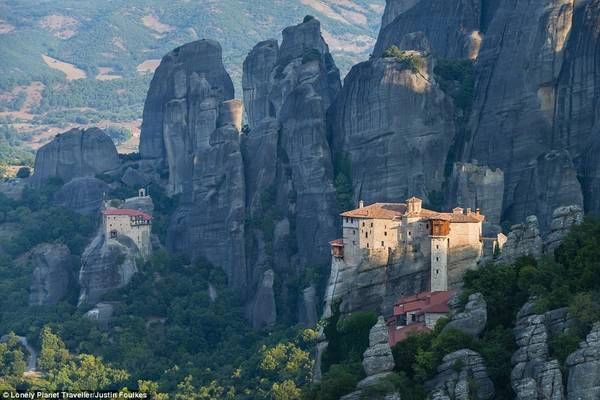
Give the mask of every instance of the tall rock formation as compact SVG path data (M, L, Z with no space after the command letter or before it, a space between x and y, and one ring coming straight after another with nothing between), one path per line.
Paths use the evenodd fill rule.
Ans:
M80 177L73 179L60 188L52 197L52 201L55 205L71 209L79 213L92 215L96 215L100 211L105 193L109 192L109 186L105 182L93 177Z
M153 159L165 163L169 173L168 190L170 194L181 193L192 185L195 155L198 150L208 148L210 137L215 128L220 106L223 101L232 99L234 95L233 84L222 63L222 51L218 42L210 40L199 40L179 47L164 56L152 79L144 107L143 118L140 141L140 156L145 159Z
M245 60L243 78L244 100L250 130L243 143L244 162L247 182L246 201L250 232L247 243L248 272L253 282L258 282L264 271L274 269L276 277L285 284L303 274L306 266L324 266L329 260L328 242L336 237L336 201L333 183L333 166L330 147L327 138L326 119L327 111L340 89L339 72L321 35L319 20L306 17L303 23L283 29L281 46L273 39L256 44ZM282 292L285 300L286 289Z
M245 233L245 191L244 170L240 145L239 123L241 115L241 105L237 99L221 104L219 114L213 123L221 123L211 134L207 144L196 149L194 159L196 160L191 171L191 186L186 186L180 202L180 206L172 217L168 232L167 247L175 251L195 257L202 257L214 265L223 268L227 274L231 285L242 288L246 286Z
M343 88L332 111L331 122L335 154L341 162L348 159L352 171L347 171L352 181L355 200L361 199L370 202L395 202L413 195L427 199L432 191L440 191L444 180L444 167L446 157L455 133L452 103L439 88L433 75L433 58L414 52L414 56L421 60L421 67L413 71L392 57L382 58L377 57L354 66L345 79Z
M75 128L63 133L59 134L51 141L37 151L33 175L30 181L34 187L41 187L52 177L60 178L65 183L74 178L92 176L120 168L120 161L116 148L110 137L98 128L80 129Z

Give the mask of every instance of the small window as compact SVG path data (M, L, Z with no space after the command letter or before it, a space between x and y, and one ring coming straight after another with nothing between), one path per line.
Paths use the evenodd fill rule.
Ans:
M416 321L416 316L415 314L411 314L411 321L414 322Z
M411 236L411 231L408 231L408 235Z
M385 247L384 241L381 241L382 248L383 247Z
M387 232L384 232L384 236L387 236Z
M371 222L370 225L370 227L373 227L373 222Z
M367 243L366 247L369 248L369 243Z
M365 232L365 238L368 238L368 232Z
M436 274L439 274L439 269L436 269Z
M436 245L436 249L439 249L439 245Z
M110 233L110 238L116 238L117 236L117 231L115 230L111 230Z
M362 226L365 227L365 222L363 220Z
M356 230L351 231L353 232L353 235L356 235Z
M436 257L436 261L439 261L439 257Z

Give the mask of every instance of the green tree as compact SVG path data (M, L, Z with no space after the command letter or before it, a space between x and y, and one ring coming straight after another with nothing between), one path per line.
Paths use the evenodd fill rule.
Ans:
M38 361L38 366L41 370L48 371L59 368L65 365L70 358L69 353L61 339L53 333L50 327L46 326L42 331L41 336L41 349Z
M88 390L116 390L124 381L128 379L129 375L125 370L116 369L106 364L99 358L92 355L83 354L70 361L59 369L51 370L48 374L49 381L61 390L81 391Z

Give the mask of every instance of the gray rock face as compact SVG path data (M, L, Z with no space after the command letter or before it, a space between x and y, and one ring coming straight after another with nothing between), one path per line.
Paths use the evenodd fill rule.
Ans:
M567 400L590 400L600 398L600 323L596 323L584 342L581 343L579 349L567 357L566 364L569 368L568 387L568 391Z
M221 266L227 274L231 285L241 288L246 287L245 246L244 248L245 193L244 172L241 153L239 131L232 125L226 125L215 130L211 135L208 147L200 148L196 153L196 158L203 161L195 164L193 170L193 187L184 193L178 209L173 216L168 230L167 247L173 251L191 255L193 257L203 257L214 265Z
M336 207L331 150L327 139L326 113L340 88L339 73L321 35L319 20L313 19L284 30L280 48L273 39L256 45L245 60L243 77L244 97L250 131L243 141L243 147L246 187L246 207L250 222L247 250L248 275L255 285L264 270L273 269L283 281L302 271L306 265L323 265L329 261L328 241L336 237Z
M495 391L493 383L487 373L483 358L477 352L467 349L462 349L447 355L443 358L442 363L438 368L438 373L434 378L426 383L426 387L432 400L448 400L452 399L459 400L468 400L472 399L483 400L493 399Z
M179 47L164 56L152 79L144 107L140 141L140 153L142 158L165 159L170 170L176 176L170 178L171 189L176 192L181 191L181 185L186 169L180 167L191 166L194 150L207 144L211 133L215 128L218 107L221 102L232 99L234 95L233 84L222 63L222 50L218 42L210 40L199 40Z
M555 148L567 148L575 160L584 195L585 210L597 213L600 209L600 144L598 140L600 129L600 112L597 101L600 95L600 75L597 68L598 62L597 48L600 42L600 1L596 0L576 1L574 7L572 27L564 52L564 61L555 92L556 96L554 132L553 140Z
M548 0L529 2L504 0L498 3L485 35L477 63L477 80L471 122L472 140L466 155L468 159L476 159L483 164L501 168L505 175L504 209L524 207L522 198L516 198L515 190L522 176L527 174L530 163L554 148L565 148L554 143L553 128L555 115L556 83L560 77L565 59L565 49L573 24L574 0ZM540 223L545 227L548 220Z
M60 188L54 195L52 200L55 205L67 208L83 214L97 214L101 208L104 195L109 191L108 185L104 182L94 177L82 177L73 179Z
M392 371L394 367L394 359L388 342L389 338L388 334L388 330L383 317L379 316L376 324L371 329L369 335L369 346L365 351L363 355L363 368L368 376L372 376Z
M136 196L137 197L126 198L121 207L121 208L125 208L139 210L147 213L152 215L154 210L154 204L151 196L146 196L142 197Z
M31 261L34 268L30 290L29 305L48 305L55 304L64 299L68 292L69 287L73 279L71 254L67 246L63 244L54 244L44 243L35 247L31 253Z
M271 325L275 322L277 317L275 299L273 288L274 278L275 276L273 270L268 270L263 273L261 282L249 310L249 318L254 329L260 329Z
M151 180L146 174L142 173L139 169L135 169L129 166L125 171L122 177L121 176L121 181L127 186L131 188L137 189L146 186Z
M562 380L562 375L558 361L549 357L548 338L552 328L559 332L565 325L566 313L548 313L541 315L533 314L533 303L527 303L519 312L517 316L517 324L514 330L516 343L519 348L512 356L513 369L511 375L512 387L516 394L518 399L529 400L555 399L559 400L564 399L564 390Z
M439 88L434 81L431 58L424 59L424 65L420 72L416 73L404 68L392 58L375 58L354 66L345 79L345 83L331 115L331 129L333 133L334 150L337 156L350 161L355 200L361 199L370 202L395 202L413 195L427 199L430 191L441 190L444 174L445 157L452 142L455 132L452 103Z
M524 224L513 225L502 250L502 252L498 258L498 262L509 264L513 263L519 258L525 256L532 256L536 258L540 257L543 251L543 243L539 228L537 217L532 215L527 218Z
M33 176L29 179L34 187L40 187L53 177L57 177L68 183L72 178L91 176L119 168L120 162L116 149L111 139L101 130L97 128L81 129L74 129L58 135L50 142L37 150Z
M480 1L476 0L462 0L450 2L443 0L427 0L413 1L405 0L403 1L388 1L382 22L382 27L375 46L374 54L379 57L389 46L396 45L405 50L428 50L423 48L408 48L402 45L406 37L417 32L422 33L431 46L431 50L442 57L451 58L476 58L478 53L481 40L479 30L481 10ZM395 17L392 22L388 22L394 15Z
M104 294L111 290L123 287L128 284L132 277L137 271L136 260L143 257L136 245L129 237L119 236L114 239L106 239L101 230L84 251L81 257L82 264L79 276L80 291L79 304L96 304Z
M508 219L512 221L521 221L530 215L536 215L540 224L540 229L544 234L548 231L552 218L553 211L559 207L573 205L583 208L583 199L581 187L577 177L577 173L568 152L564 150L560 151L555 150L540 156L523 171L514 193L514 202L507 212Z
M482 294L480 293L475 293L470 295L463 311L455 314L444 328L443 331L446 331L450 329L455 329L472 336L477 336L484 330L487 320L487 304Z
M549 254L553 254L554 250L559 246L562 241L569 232L572 226L580 224L583 220L583 216L584 216L582 208L578 206L569 206L565 207L560 207L553 211L551 226L548 234L544 241L545 253Z
M492 169L486 166L482 166L471 163L455 163L453 169L452 173L448 180L445 198L447 209L455 208L458 205L463 208L471 207L474 210L479 208L486 218L486 221L496 224L500 223L502 212L504 188L504 175L501 169Z
M381 29L385 28L388 25L399 15L403 13L411 8L421 0L386 0L386 4L382 18Z

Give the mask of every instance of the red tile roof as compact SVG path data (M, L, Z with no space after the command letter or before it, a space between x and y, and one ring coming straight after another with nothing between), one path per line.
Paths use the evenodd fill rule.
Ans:
M392 220L400 217L405 214L407 209L406 204L402 203L375 203L373 204L345 212L340 215L343 217L365 218L374 219L388 219Z
M394 306L394 315L398 315L410 312L421 312L419 311L437 313L446 312L450 311L447 304L450 298L456 291L439 291L437 292L422 292L415 295L399 299Z
M141 217L145 219L146 220L151 220L152 216L142 211L133 209L132 209L109 208L102 211L103 215L121 215L133 217Z
M408 213L408 209L406 203L373 203L373 204L345 212L339 215L343 217L374 219L385 219L392 220L407 216L418 218L433 219L439 219L449 221L453 223L474 223L481 222L485 219L484 215L479 214L472 212L466 214L449 212L445 213L421 208L420 212L412 213ZM416 201L416 198L411 198L406 201Z
M394 346L397 343L406 339L409 335L421 332L430 332L431 330L422 322L413 323L409 325L401 327L398 330L395 326L395 321L391 321L388 325L388 329L389 337L388 342L390 346Z

